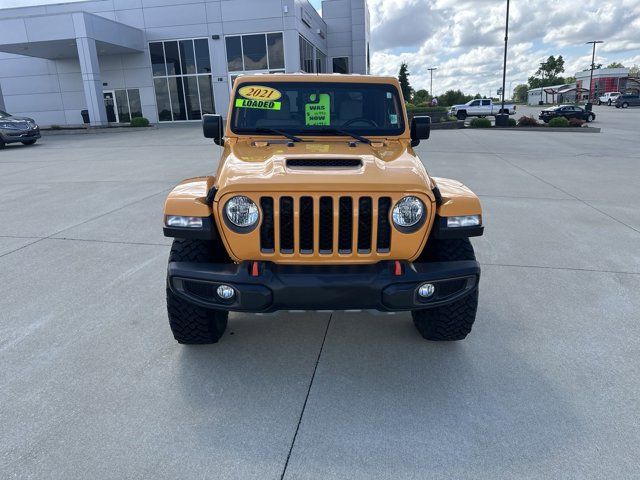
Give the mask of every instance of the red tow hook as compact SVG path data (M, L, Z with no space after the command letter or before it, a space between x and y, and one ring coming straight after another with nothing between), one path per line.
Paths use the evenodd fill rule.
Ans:
M259 264L257 261L253 261L252 263L251 272L251 276L254 277L258 277L259 275Z
M394 275L397 276L401 276L402 274L402 266L400 262L400 261L395 260L394 271Z

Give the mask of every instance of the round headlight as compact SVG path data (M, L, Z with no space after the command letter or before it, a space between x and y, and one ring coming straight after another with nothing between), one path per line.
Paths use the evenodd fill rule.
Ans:
M259 218L258 207L252 200L245 196L237 196L230 199L225 206L225 212L228 219L232 224L238 227L245 228L250 227L256 224Z
M422 219L425 213L425 206L421 200L411 195L400 200L393 209L392 216L395 225L402 228L412 227L418 224Z

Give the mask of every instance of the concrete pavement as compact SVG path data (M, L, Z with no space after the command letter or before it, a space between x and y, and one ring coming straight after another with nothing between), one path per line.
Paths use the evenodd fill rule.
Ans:
M602 135L466 131L437 131L418 149L432 175L462 179L481 196L485 210L486 236L473 241L483 270L478 320L468 340L454 344L425 343L414 330L410 316L339 313L255 315L232 314L225 338L215 346L185 347L174 343L167 324L164 302L164 278L169 241L162 236L161 219L164 193L182 178L214 172L217 149L201 137L197 126L175 126L147 132L48 137L34 147L11 146L0 152L0 275L5 290L0 301L0 466L1 478L48 478L393 479L634 478L638 473L640 404L637 400L640 376L640 217L637 206L640 151L628 125L640 125L640 108L620 113L613 108L598 116Z

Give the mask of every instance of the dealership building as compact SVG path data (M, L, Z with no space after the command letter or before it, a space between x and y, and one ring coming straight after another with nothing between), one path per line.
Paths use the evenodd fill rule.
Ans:
M247 73L369 73L369 16L366 0L323 0L321 16L307 0L96 0L0 10L0 108L18 116L32 117L41 125L78 125L89 120L92 125L129 122L132 117L144 116L152 122L198 121L203 114L217 112L225 116L234 79Z

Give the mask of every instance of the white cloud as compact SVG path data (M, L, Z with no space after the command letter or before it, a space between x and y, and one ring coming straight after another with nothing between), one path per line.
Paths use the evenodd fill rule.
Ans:
M414 88L429 88L429 66L439 66L434 78L434 91L439 94L450 88L459 88L470 93L494 93L501 84L506 4L505 0L368 0L372 21L372 73L396 75L402 61L409 64L410 80ZM599 48L596 62L606 64L617 60L631 67L640 58L640 0L582 0L578 3L559 0L511 1L509 58L507 80L513 88L518 83L527 79L549 55L563 55L566 62L566 77L589 66L591 61L590 48L585 42L596 39L606 41Z

